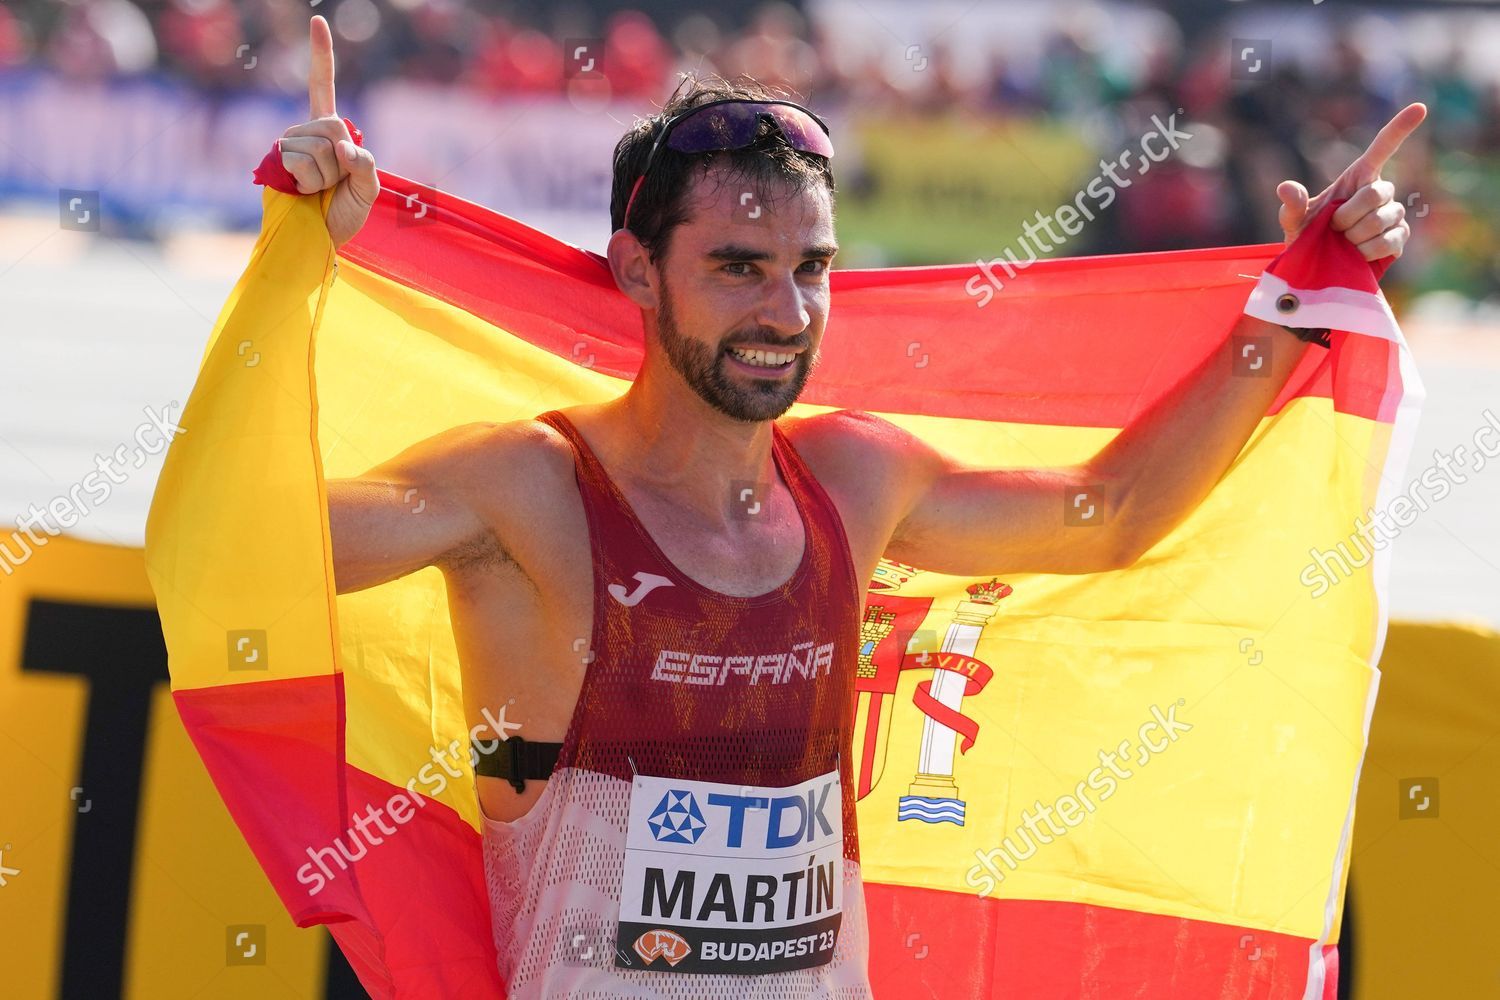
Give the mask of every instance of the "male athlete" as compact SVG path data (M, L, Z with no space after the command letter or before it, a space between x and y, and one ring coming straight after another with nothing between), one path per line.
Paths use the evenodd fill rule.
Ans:
M831 136L813 113L750 84L681 87L664 108L628 131L615 150L608 263L619 290L641 309L645 362L622 397L516 421L459 426L417 444L358 478L328 483L334 570L339 593L361 590L434 565L445 575L469 721L483 726L482 708L509 704L526 729L479 766L485 856L500 971L514 996L779 998L868 995L865 923L849 766L857 637L867 585L882 555L946 574L1090 573L1128 566L1194 510L1243 446L1314 337L1243 316L1230 333L1275 337L1272 378L1233 378L1230 342L1089 461L1063 469L975 468L943 454L892 424L859 411L784 418L814 368L830 310L829 269L836 254ZM280 138L281 162L304 195L335 188L325 221L336 245L357 233L380 190L373 158L335 113L332 41L323 17L311 19L310 119ZM1416 104L1397 115L1334 184L1314 198L1291 180L1277 188L1288 242L1326 202L1347 197L1332 221L1369 261L1401 253L1411 230L1380 169L1426 113ZM1068 532L1059 513L1066 497L1102 482L1108 508L1101 527ZM416 489L427 503L414 518L405 499ZM760 484L748 517L741 483Z

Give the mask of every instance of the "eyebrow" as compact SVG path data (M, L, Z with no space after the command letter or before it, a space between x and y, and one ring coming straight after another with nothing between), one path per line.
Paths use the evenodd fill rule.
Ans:
M765 251L734 244L729 244L709 250L705 256L710 259L726 261L762 261L771 259L771 254ZM816 244L805 247L802 252L803 259L833 258L840 248L835 244Z

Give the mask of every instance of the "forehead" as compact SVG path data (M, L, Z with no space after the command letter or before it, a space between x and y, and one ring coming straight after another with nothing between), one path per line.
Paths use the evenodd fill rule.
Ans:
M684 201L687 219L672 238L695 244L722 241L727 234L747 243L754 236L757 245L767 240L795 244L799 249L813 242L832 244L834 236L832 196L820 180L799 186L784 179L752 180L720 163L690 174L690 187Z

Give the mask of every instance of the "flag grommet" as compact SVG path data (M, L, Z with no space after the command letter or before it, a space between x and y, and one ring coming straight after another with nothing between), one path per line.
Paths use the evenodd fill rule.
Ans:
M1277 310L1282 313L1291 313L1296 311L1300 304L1299 300L1294 294L1288 293L1284 293L1276 299L1276 306Z

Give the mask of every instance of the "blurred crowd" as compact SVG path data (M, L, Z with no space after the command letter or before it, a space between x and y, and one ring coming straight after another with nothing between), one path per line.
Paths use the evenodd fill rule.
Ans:
M373 80L400 78L459 85L494 94L558 92L566 83L565 42L597 39L603 43L610 86L620 96L660 97L676 72L687 69L746 74L808 94L843 94L877 104L954 105L1031 114L1064 115L1124 100L1140 92L1201 91L1223 83L1220 39L1199 36L1197 48L1185 46L1165 15L1145 59L1126 69L1059 7L1058 24L1037 61L1020 70L998 55L978 73L957 71L941 44L930 45L931 72L911 74L910 59L876 58L806 11L819 5L766 2L728 10L704 4L664 25L634 8L593 13L586 6L446 0L8 0L0 9L0 68L40 63L68 77L90 79L160 70L206 90L268 88L304 92L307 18L315 12L329 17L335 34L340 87L356 92ZM1500 86L1458 55L1452 54L1420 70L1440 118L1491 152L1500 145ZM1317 68L1318 79L1301 81L1308 104L1299 117L1320 120L1323 111L1358 120L1375 95L1367 84L1368 54L1346 36Z
M1483 60L1464 58L1462 20L1452 21L1452 50L1422 64L1404 55L1378 52L1345 31L1315 58L1282 60L1254 86L1233 78L1226 58L1229 36L1159 11L1152 30L1132 40L1129 60L1110 52L1110 34L1059 11L1056 24L1024 58L995 50L979 60L954 56L963 26L923 47L914 73L915 45L902 50L890 28L863 24L874 44L855 45L830 11L878 22L865 4L771 2L734 8L668 3L654 15L604 4L564 6L421 0L8 0L0 5L0 67L40 66L75 80L161 72L211 94L256 88L305 93L307 19L312 12L328 16L334 32L340 95L391 79L435 82L497 96L561 93L570 85L569 48L582 40L600 53L612 95L660 102L682 70L750 75L828 105L881 114L936 112L1077 122L1106 150L1153 114L1175 111L1209 129L1210 141L1126 198L1089 250L1142 250L1280 240L1272 191L1283 177L1305 178L1314 192L1363 147L1377 128L1410 99L1424 100L1431 114L1413 149L1403 149L1402 187L1419 193L1407 209L1435 229L1421 249L1446 286L1478 299L1500 294L1500 224L1495 164L1500 161L1500 84ZM1442 191L1465 191L1464 209L1447 213Z

